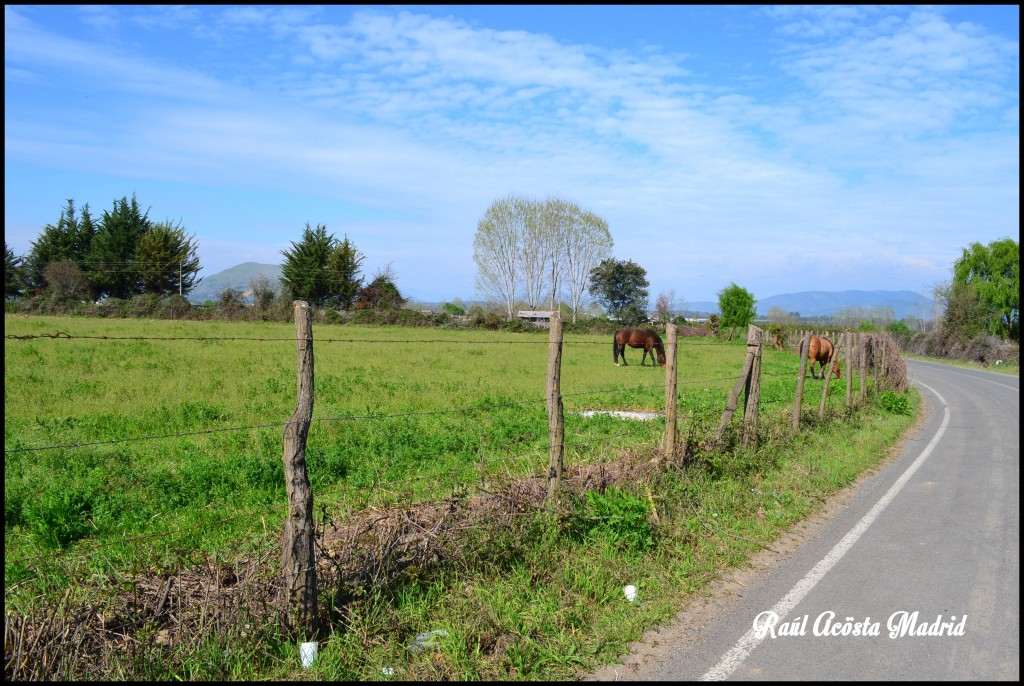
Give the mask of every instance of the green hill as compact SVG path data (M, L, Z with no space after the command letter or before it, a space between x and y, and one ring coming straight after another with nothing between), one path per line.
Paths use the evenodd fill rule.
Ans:
M281 273L281 266L247 262L203 278L200 282L187 297L189 301L195 304L200 304L208 300L216 301L219 295L228 287L242 292L247 299L251 301L250 280L257 275L264 275L270 279L273 284L278 285Z

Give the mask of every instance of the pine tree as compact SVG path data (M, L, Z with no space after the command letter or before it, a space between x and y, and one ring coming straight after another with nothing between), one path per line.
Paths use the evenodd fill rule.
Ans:
M23 258L16 256L13 251L5 241L5 298L16 298L21 296L24 292L25 287L24 280L24 262Z
M294 297L315 306L337 306L348 310L361 284L358 274L363 257L347 237L342 241L338 241L333 234L328 234L325 225L318 225L314 230L307 221L300 242L292 242L292 250L281 251L285 259L282 268L281 283Z
M148 217L148 211L142 213L134 193L130 201L125 197L115 201L112 211L105 211L98 230L92 239L90 253L91 278L98 295L126 299L142 292L142 283L134 261L140 239L152 229L152 223Z
M181 224L175 225L169 221L154 223L147 233L140 237L135 255L134 262L143 292L164 295L179 293L186 296L196 285L196 276L200 268L196 245L193 241L193 237L186 236L184 228Z
M47 266L54 262L65 261L72 262L84 271L88 271L88 257L92 239L97 230L88 210L88 205L84 206L81 220L77 219L74 199L68 199L56 225L47 224L37 240L32 242L29 254L25 262L25 278L28 286L41 291L47 286L43 273Z

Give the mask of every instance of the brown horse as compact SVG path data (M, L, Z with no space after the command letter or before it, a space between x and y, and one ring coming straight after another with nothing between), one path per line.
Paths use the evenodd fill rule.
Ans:
M836 378L841 378L841 370L837 361L833 361L834 351L834 347L832 343L828 338L811 335L808 350L808 358L812 375L815 379L819 378L815 371L815 366L820 363L821 373L821 379L825 378L825 374L826 365L831 361L832 364L831 369ZM798 348L799 353L802 355L805 341L801 338Z
M645 366L645 361L649 353L654 363L655 359L654 351L657 351L657 360L658 366L665 366L666 360L664 345L659 335L651 329L625 328L615 331L613 345L613 360L618 367L620 355L624 366L629 366L625 359L624 350L627 345L634 348L643 348L644 352L641 362L641 366Z

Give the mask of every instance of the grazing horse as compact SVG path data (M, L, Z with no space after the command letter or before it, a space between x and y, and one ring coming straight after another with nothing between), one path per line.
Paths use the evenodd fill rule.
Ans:
M828 338L811 335L808 350L808 359L811 363L810 367L813 379L819 378L815 371L816 364L820 363L821 373L821 378L824 379L826 374L825 370L827 364L831 361L832 365L831 369L836 378L841 378L841 370L837 361L832 361L834 353L834 347L832 343ZM799 353L802 355L805 341L801 338L798 349Z
M644 353L640 365L644 367L646 358L649 353L654 363L655 359L654 351L657 351L657 360L658 366L665 366L666 360L664 345L659 335L651 329L625 328L615 331L613 345L613 360L618 367L620 355L623 366L629 366L625 359L624 350L627 345L634 348L644 348Z

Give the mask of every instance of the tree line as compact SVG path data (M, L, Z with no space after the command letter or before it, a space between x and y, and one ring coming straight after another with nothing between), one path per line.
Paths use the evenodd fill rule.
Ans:
M532 309L568 307L574 324L586 305L587 294L603 307L608 317L630 326L648 321L648 282L644 268L635 262L611 257L614 244L607 222L597 214L561 197L549 196L542 200L511 194L490 204L478 224L472 252L477 268L477 290L511 321L518 307ZM30 296L62 303L132 298L137 295L186 296L199 282L198 243L179 220L152 221L134 196L117 199L97 220L86 203L80 211L69 198L55 224L47 224L25 257L17 257L5 242L5 295L8 300ZM282 253L282 274L278 285L266 279L250 284L254 299L264 305L275 300L302 299L317 307L345 309L397 309L407 301L397 286L397 274L390 263L366 281L361 274L365 257L346 235L340 240L323 225L306 223L300 238ZM953 347L987 334L1019 342L1019 244L1011 238L1003 238L987 244L971 243L953 264L951 280L935 287L934 294L943 312L937 333ZM732 282L718 293L720 314L714 325L740 331L756 318L754 295ZM673 318L674 292L659 294L655 313L662 322ZM793 314L772 310L768 320L782 325ZM892 333L903 333L897 324L891 323Z
M86 203L78 213L73 199L68 199L56 224L46 224L25 258L19 259L5 243L5 295L10 298L27 294L38 295L48 291L52 298L64 301L72 299L128 298L142 293L185 294L194 287L200 266L194 237L187 234L183 226L170 220L156 222L143 212L134 194L131 198L114 199L113 208L104 211L97 221Z
M185 297L198 285L200 266L196 237L187 233L181 222L153 222L134 196L114 200L112 208L96 220L86 203L79 212L73 199L68 199L56 223L46 225L26 256L18 257L5 242L5 297L12 300L26 296L45 299L56 304L113 299L127 300L142 294ZM317 307L335 307L340 309L398 307L405 301L395 284L397 277L390 264L379 270L368 284L359 274L365 257L347 237L339 240L320 223L314 228L307 221L300 240L283 252L281 284L258 279L250 284L255 299L265 305L277 298L302 299ZM225 294L235 299L241 294Z

